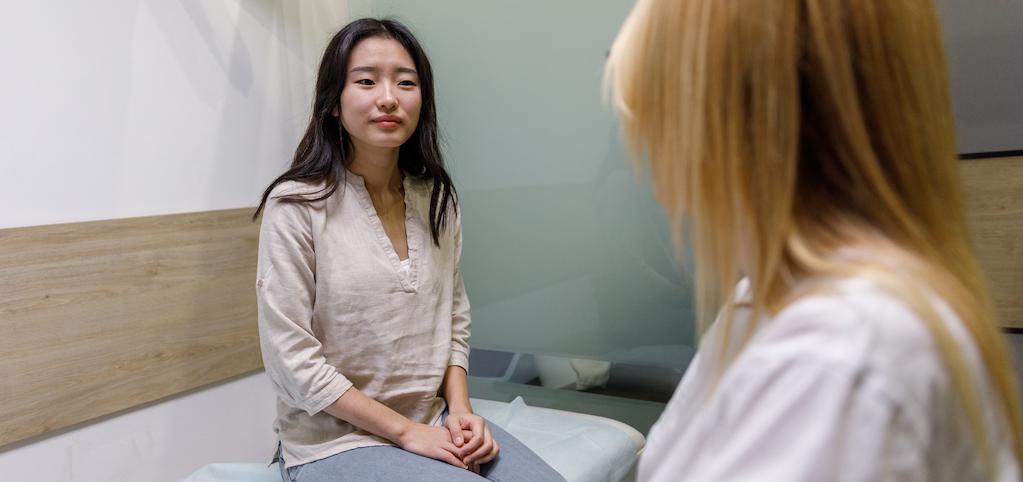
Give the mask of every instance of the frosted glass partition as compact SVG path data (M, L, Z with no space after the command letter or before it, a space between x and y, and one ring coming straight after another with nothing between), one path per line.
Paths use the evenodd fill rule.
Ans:
M668 227L646 184L638 181L625 154L614 117L601 98L601 77L606 53L632 1L582 0L552 2L417 0L370 1L364 14L394 16L410 25L431 55L436 79L439 115L448 161L462 200L464 244L462 269L473 306L473 348L593 359L681 370L688 364L694 344L693 314L688 277L674 262Z

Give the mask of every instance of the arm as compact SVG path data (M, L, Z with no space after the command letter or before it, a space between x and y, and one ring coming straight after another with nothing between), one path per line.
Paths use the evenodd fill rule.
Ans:
M469 399L467 387L467 373L464 368L457 366L449 366L446 370L442 387L443 396L448 406L449 414L454 414L465 413L472 414L473 412Z
M499 447L482 418L474 414L468 397L467 379L470 327L471 323L469 313L470 307L459 268L462 246L462 241L460 220L455 218L455 254L454 285L452 305L452 329L451 354L442 385L441 392L448 405L449 415L445 424L455 445L463 450L464 455L462 460L478 472L478 465L491 461L499 453Z
M448 366L442 383L441 392L447 403L450 414L461 413L473 414L468 395L467 382L470 329L470 306L459 267L462 250L462 235L460 219L457 215L454 219L454 267L451 317L452 323L450 351ZM456 440L456 436L451 439Z
M258 324L264 366L276 392L282 401L311 415L318 413L352 387L352 383L327 362L322 352L322 345L312 331L312 308L315 302L315 256L309 211L305 206L271 199L266 206L260 231L257 283Z
M454 223L454 272L452 300L452 338L450 346L450 356L448 365L461 367L464 372L468 372L469 343L471 323L470 312L470 305L464 285L459 266L462 249L462 235L460 219L455 216Z

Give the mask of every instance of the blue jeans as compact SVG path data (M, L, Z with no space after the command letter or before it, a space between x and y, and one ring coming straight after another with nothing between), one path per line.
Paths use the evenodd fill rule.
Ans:
M480 467L480 475L437 460L418 455L393 446L378 446L353 449L319 460L286 469L284 459L279 460L282 477L285 482L413 482L422 481L481 482L487 480L497 482L565 482L564 478L527 447L504 430L491 422L486 421L494 438L500 446L500 452L496 458Z

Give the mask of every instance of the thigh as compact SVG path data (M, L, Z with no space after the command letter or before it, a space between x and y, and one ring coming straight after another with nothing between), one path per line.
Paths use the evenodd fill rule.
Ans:
M467 470L458 468L446 463L420 456L393 446L378 446L354 449L326 458L299 466L290 471L291 478L296 482L381 482L404 481L417 482L422 481L483 482L482 478Z
M499 446L500 450L497 457L489 463L481 466L481 474L488 480L495 482L565 482L565 479L534 452L513 436L488 420L486 422L491 431L492 436Z

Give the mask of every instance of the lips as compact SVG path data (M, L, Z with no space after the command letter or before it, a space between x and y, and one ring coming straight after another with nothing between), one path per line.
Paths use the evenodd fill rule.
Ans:
M379 128L388 131L392 131L398 129L402 121L399 117L391 115L384 115L372 119L372 123Z

